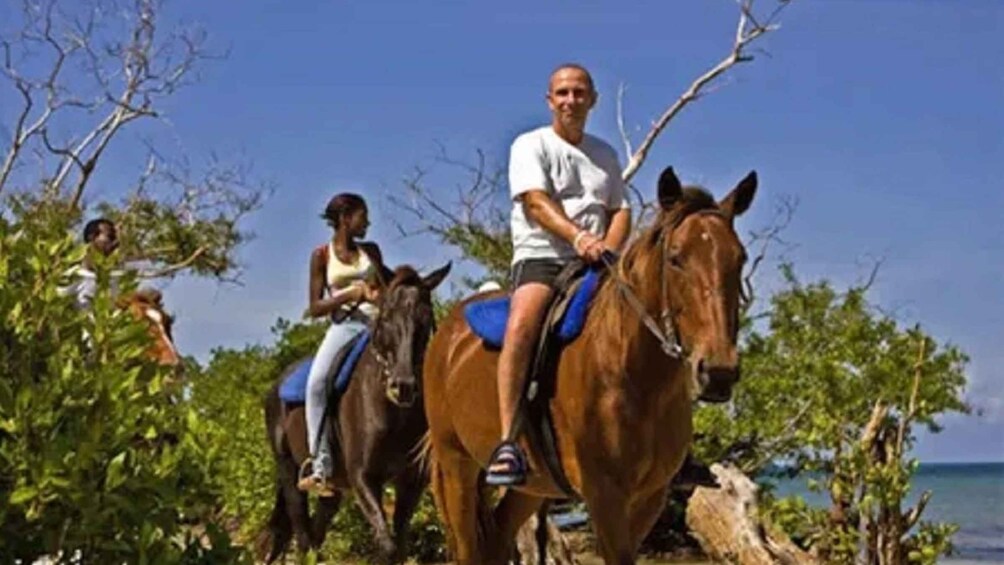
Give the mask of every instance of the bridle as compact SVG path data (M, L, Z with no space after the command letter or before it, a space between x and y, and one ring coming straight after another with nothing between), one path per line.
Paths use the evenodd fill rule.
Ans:
M379 373L382 378L384 388L388 387L392 378L392 362L381 352L377 346L380 340L375 339L378 331L383 321L384 309L381 307L379 316L372 322L372 336L367 349L379 368ZM436 326L434 316L425 340L429 340L435 332Z
M672 309L667 282L667 265L674 270L680 268L670 265L667 247L668 238L684 219L693 215L715 215L725 218L719 210L707 209L682 216L670 226L662 230L657 243L660 247L662 252L659 277L661 310L659 315L660 325L616 269L617 255L607 250L601 256L601 260L605 265L612 279L629 305L637 314L645 326L659 342L662 350L668 357L679 360L686 358L689 352L682 345L675 319L680 311Z

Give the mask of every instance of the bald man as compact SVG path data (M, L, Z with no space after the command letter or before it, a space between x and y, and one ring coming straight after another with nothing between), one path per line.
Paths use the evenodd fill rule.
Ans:
M620 251L630 233L631 215L616 151L605 141L584 132L588 115L598 98L590 72L578 64L565 64L557 68L550 76L546 98L552 116L550 124L522 134L512 143L509 165L509 184L513 205L511 220L513 247L511 308L498 364L498 380L502 441L493 454L486 480L491 485L512 486L525 483L527 470L525 455L518 444L509 437L522 388L547 307L554 293L555 278L570 261L578 256L589 262L597 262L604 250Z

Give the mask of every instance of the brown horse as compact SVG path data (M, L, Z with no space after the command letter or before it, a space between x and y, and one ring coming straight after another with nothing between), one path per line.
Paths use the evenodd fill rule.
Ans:
M146 352L147 356L162 365L173 367L181 367L181 358L174 344L172 332L173 317L164 310L161 291L153 289L143 289L131 293L120 300L121 307L128 310L137 321L145 321L148 325L148 332L151 339L151 343Z
M557 365L555 391L550 406L560 461L568 483L589 508L600 554L608 564L633 564L640 544L662 511L671 479L680 467L692 438L692 402L697 399L726 402L739 375L737 341L744 250L733 227L733 219L748 209L756 190L756 173L750 173L720 204L700 188L683 188L670 167L659 178L658 195L661 208L653 224L637 237L599 287L581 337L566 346ZM494 508L488 507L482 473L500 436L496 379L497 352L486 348L467 326L460 306L453 309L434 336L427 352L424 373L425 408L430 428L431 481L437 505L446 526L451 554L463 565L506 564L517 529L546 499L566 497L540 457L524 440L531 472L525 485L507 490ZM669 347L677 339L682 351ZM661 331L653 318L663 321Z
M331 399L325 421L334 461L335 497L321 497L313 519L309 515L307 495L297 489L298 470L308 454L303 405L287 405L278 396L279 385L296 366L288 367L266 397L265 412L267 431L277 464L276 501L268 526L269 533L259 540L259 550L270 563L283 555L295 535L300 552L321 547L329 523L338 509L343 491L352 490L360 508L373 528L374 539L384 561L393 562L400 559L409 522L427 482L427 477L413 452L428 429L421 401L421 372L426 346L434 328L431 291L444 280L450 269L449 264L422 278L412 267L399 267L382 293L378 316L371 326L372 336L359 360L347 389L341 397ZM393 536L388 527L382 503L384 484L393 479L395 490Z

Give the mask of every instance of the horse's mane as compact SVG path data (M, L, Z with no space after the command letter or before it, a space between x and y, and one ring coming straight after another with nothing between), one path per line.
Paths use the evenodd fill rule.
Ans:
M644 281L659 280L661 267L663 235L679 226L685 218L695 213L707 210L719 210L719 205L707 190L698 186L684 187L682 194L668 210L660 209L653 222L642 230L626 249L616 267L618 273L636 292L640 290ZM625 345L635 339L634 332L623 323L622 315L612 316L605 315L596 317L605 321L596 327L597 334L593 342L602 350L599 358L614 360L628 351ZM594 309L601 312L634 312L627 303L623 295L612 282L611 277L607 277L596 295Z
M660 254L656 254L664 233L671 231L681 224L685 218L695 213L706 210L719 210L718 204L706 189L696 186L691 186L684 189L682 195L672 206L669 210L660 210L652 224L642 230L638 237L628 247L619 266L620 275L625 276L629 272L633 271L637 262L639 270L636 274L636 278L647 279L652 273L647 270L658 266L658 262L650 259L658 258Z

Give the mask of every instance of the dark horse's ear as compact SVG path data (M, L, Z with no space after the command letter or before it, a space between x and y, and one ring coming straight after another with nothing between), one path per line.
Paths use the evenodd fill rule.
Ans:
M422 286L431 291L434 289L445 279L452 267L452 262L448 262L447 264L431 273L422 279Z
M675 202L682 196L682 186L672 167L667 167L661 174L659 178L657 195L661 207L665 210L670 209Z
M751 171L719 204L723 214L730 219L740 215L748 209L755 195L758 182L756 171Z

